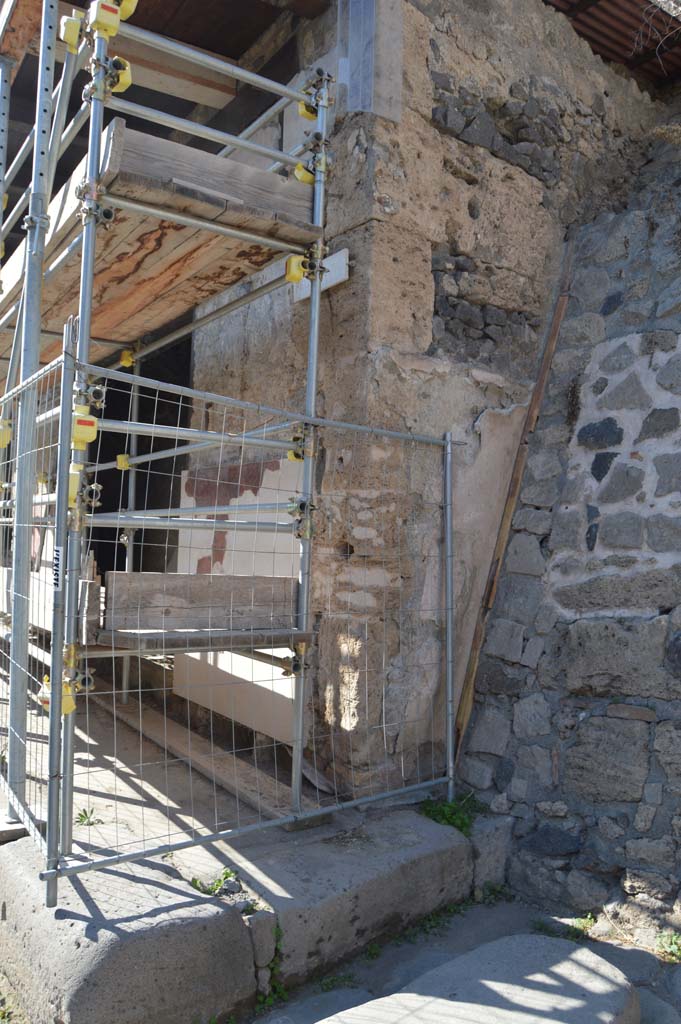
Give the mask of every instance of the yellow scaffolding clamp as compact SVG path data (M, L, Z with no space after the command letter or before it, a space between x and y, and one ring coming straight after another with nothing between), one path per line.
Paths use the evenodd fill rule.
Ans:
M112 82L111 89L112 93L120 93L124 92L133 84L132 71L130 62L123 58L116 56L112 59L111 65L112 69Z
M137 0L118 0L114 2L110 0L93 0L89 9L88 24L89 29L110 39L118 33L121 20L125 21L133 15L137 6Z
M63 16L60 21L59 37L65 44L68 51L72 54L77 54L79 46L84 12L75 12L71 16Z
M119 358L119 366L126 368L132 368L135 364L135 352L131 349L125 349L121 351Z
M305 119L313 121L317 121L317 108L311 103L302 101L298 101L298 112L299 116Z
M12 424L10 420L6 419L0 419L0 449L4 449L8 447L11 441L12 435Z
M66 716L72 714L76 709L76 702L74 698L74 688L70 680L64 679L62 683L62 715ZM46 711L49 709L51 697L51 684L49 675L45 675L42 681L42 685L38 695L39 701Z
M121 453L116 456L116 468L120 471L126 471L130 469L130 460L129 455L125 453Z
M87 450L87 445L97 438L98 422L97 418L90 413L89 405L74 405L72 429L72 445L74 450L83 452Z
M306 165L302 163L298 163L294 170L294 177L303 184L313 185L315 181L314 173L311 172Z
M285 277L287 282L292 283L300 283L307 275L308 268L307 265L307 257L302 255L291 255L286 262Z

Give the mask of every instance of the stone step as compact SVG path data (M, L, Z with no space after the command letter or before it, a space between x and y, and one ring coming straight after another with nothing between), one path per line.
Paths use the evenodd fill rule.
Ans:
M622 972L584 946L564 940L538 935L516 935L488 943L421 976L400 992L344 1011L326 1019L318 1024L443 1024L600 1024L642 1024L638 993Z

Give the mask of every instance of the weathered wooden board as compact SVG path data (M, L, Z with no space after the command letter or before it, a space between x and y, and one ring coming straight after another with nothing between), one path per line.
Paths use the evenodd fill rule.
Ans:
M282 577L257 577L208 574L176 574L145 572L129 573L112 571L106 574L105 629L110 630L192 630L251 630L290 629L295 626L298 583L294 579Z
M137 213L117 211L112 227L98 231L98 250L95 270L92 336L130 343L187 313L196 305L281 256L265 245L247 243ZM102 184L109 194L136 200L304 246L319 236L319 230L311 224L312 191L308 186L253 167L128 129L122 119L116 118L105 132ZM42 304L44 329L61 333L65 319L77 310L80 255L78 251L64 258L59 271L45 284ZM81 228L77 188L84 178L82 163L50 205L50 224L46 246L46 267L77 235ZM24 250L22 245L10 258L4 271L0 311L1 316L20 295ZM58 341L44 346L43 358L51 358L59 349ZM8 354L12 337L4 334L0 343L0 355ZM93 360L110 350L93 346Z

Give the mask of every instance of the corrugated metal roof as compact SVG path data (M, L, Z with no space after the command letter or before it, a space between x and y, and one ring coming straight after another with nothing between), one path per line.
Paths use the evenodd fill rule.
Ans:
M594 51L607 60L624 65L632 71L662 84L681 80L681 21L650 0L544 0L565 14L572 22L576 31L588 41Z

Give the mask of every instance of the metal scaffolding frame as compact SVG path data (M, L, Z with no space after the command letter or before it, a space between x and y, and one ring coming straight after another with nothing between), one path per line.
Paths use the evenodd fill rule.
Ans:
M47 906L56 906L58 878L327 813L328 807L306 811L303 798L303 763L308 655L314 631L310 598L317 431L331 428L387 442L416 442L442 454L444 483L442 508L445 555L446 775L450 799L454 791L454 568L452 491L453 442L450 434L443 439L318 418L317 382L324 243L330 75L318 70L301 89L286 86L154 33L100 18L100 4L95 3L70 46L59 83L54 88L57 23L55 3L44 0L35 124L10 168L6 168L11 68L0 59L0 184L4 195L31 152L33 161L31 185L4 219L0 203L0 235L4 239L25 209L26 251L22 296L0 320L0 330L15 331L0 415L17 408L13 470L13 496L2 501L1 534L12 532L11 652L9 658L9 728L6 778L0 773L13 818L24 822L44 848ZM85 861L73 859L74 746L75 714L64 712L63 702L77 700L87 677L87 658L122 658L120 703L129 701L132 647L90 647L82 641L80 594L87 530L95 527L127 532L126 572L132 573L135 533L152 528L289 533L300 545L300 571L295 623L288 631L269 630L260 647L280 643L295 652L290 660L252 649L252 658L291 669L295 674L290 814L275 819ZM141 360L196 330L283 287L290 279L284 274L157 340L135 345L128 373L92 363L91 343L122 347L121 342L91 338L96 247L99 226L116 208L268 247L272 251L302 257L310 288L305 407L298 414L156 381L141 374ZM306 173L313 178L312 223L322 234L309 248L106 193L99 181L104 114L107 109L219 143L221 157L240 152L266 158L271 172L299 166L301 155L307 152ZM224 74L279 98L237 137L112 96L122 70L109 56L109 43L115 33ZM298 498L229 507L221 505L136 510L136 472L156 460L229 446L293 453L303 468ZM74 444L74 416L91 419L91 408L101 407L101 389L118 384L131 386L130 419L96 418L99 431L126 433L129 440L124 508L114 514L89 511L91 473L116 467L116 462L90 462L87 444ZM48 214L58 161L88 120L87 171L81 194L82 233L44 267ZM26 708L29 697L29 661L37 657L50 671L46 837L26 801ZM140 422L139 405L143 388L158 388L181 401L216 401L237 412L277 417L272 426L233 432ZM57 337L40 324L43 283L79 248L81 255L79 303L64 328L62 355L40 367L41 340ZM35 508L55 505L49 524L55 535L50 639L37 644L30 623L32 530L43 522ZM287 154L253 141L253 136L294 102L315 122L308 141ZM55 491L36 496L36 428L55 431ZM88 61L92 76L76 116L66 125L68 103L74 78ZM166 636L163 651L205 651L206 639ZM223 649L239 650L249 631L223 631L211 637ZM136 442L140 436L178 441L175 447L139 454ZM55 379L52 408L37 404L38 386ZM354 806L383 798L372 794L340 804ZM434 785L431 778L399 790L414 792ZM263 510L276 516L275 521L256 521Z

